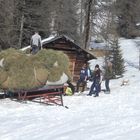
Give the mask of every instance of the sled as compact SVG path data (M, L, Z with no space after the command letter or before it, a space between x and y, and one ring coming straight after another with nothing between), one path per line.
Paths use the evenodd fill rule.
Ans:
M20 90L12 92L8 92L6 96L7 96L13 100L19 101L20 102L24 102L31 101L44 104L49 105L56 105L63 106L63 96L62 98L64 91L63 93L64 89L63 91L63 86L46 86L48 87L34 90Z

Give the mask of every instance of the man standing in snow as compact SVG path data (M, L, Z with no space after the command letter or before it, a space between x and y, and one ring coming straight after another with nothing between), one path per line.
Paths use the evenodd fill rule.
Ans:
M93 94L95 94L94 98L95 97L99 96L99 94L100 90L101 92L101 86L102 78L102 74L101 76L102 71L100 69L98 64L97 63L93 72L93 82L91 86L90 91L88 95L91 96Z
M31 43L30 41L31 47L32 50L31 51L32 54L36 54L39 50L41 47L42 49L41 36L37 33L39 32L35 32L35 33L31 38Z
M110 89L109 84L110 80L112 77L112 63L108 60L106 60L105 65L105 71L104 75L105 83L106 90L105 93L110 93Z

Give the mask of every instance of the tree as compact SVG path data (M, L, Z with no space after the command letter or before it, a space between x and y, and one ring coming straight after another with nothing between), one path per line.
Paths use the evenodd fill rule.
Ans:
M84 48L86 49L88 45L87 42L88 44L89 36L90 26L91 14L91 10L92 0L88 0L86 1L85 14L85 19L84 32Z
M70 0L72 1L66 0L35 0L1 0L0 3L0 26L1 30L0 39L0 45L2 49L12 47L17 48L21 48L29 44L30 42L30 38L34 31L39 31L40 35L41 34L42 38L48 37L51 33L55 31L59 34L65 34L77 40L79 40L78 28L77 19L77 6L78 0Z
M114 39L116 40L113 40L111 48L112 50L112 54L113 62L112 60L113 65L113 69L114 75L118 75L122 76L125 71L124 60L122 56L122 51L121 53L120 47L118 41L118 39Z
M42 1L40 0L25 0L25 4L23 1L21 5L21 6L23 10L19 9L20 10L21 10L19 18L20 18L20 25L19 23L20 27L21 27L23 15L24 15L24 20L22 40L22 46L26 46L30 42L30 38L34 31L38 31L40 32L42 28Z
M121 36L128 38L136 37L136 36L140 35L140 30L137 29L137 26L136 26L140 19L139 15L140 11L140 5L139 0L135 0L131 1L132 0L127 0L119 1L121 0L116 0L116 4L115 2L116 8L116 15L118 18L118 32L120 35Z
M17 29L15 23L14 25L14 20L15 4L15 0L1 0L0 3L0 27L1 31L0 36L0 45L1 49L5 49L11 47L15 47L16 45L17 40L17 36L15 32L16 32Z
M64 34L70 36L70 37L76 39L77 41L78 37L78 32L77 15L77 8L78 0L70 0L72 1L66 0L56 0L58 1L53 0L51 4L52 5L50 10L51 12L51 29L52 31L56 31L58 35L59 34Z
M105 15L106 19L102 25L105 25L100 27L101 31L100 36L102 36L103 40L105 41L106 45L105 61L109 58L111 57L112 58L113 68L113 73L114 71L113 75L119 75L123 76L122 75L125 71L124 63L124 59L123 59L122 55L118 41L119 36L117 30L117 23L116 12L114 3L105 3L107 4L102 4L103 8L106 12L107 13Z

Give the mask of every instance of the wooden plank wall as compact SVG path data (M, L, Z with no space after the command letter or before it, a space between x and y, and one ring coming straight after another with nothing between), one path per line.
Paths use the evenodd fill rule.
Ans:
M73 51L64 51L64 53L68 55L70 62L70 71L72 75L72 78L73 82L77 82L78 78L79 80L80 71L82 67L86 60L83 55L78 55L77 57L77 53Z

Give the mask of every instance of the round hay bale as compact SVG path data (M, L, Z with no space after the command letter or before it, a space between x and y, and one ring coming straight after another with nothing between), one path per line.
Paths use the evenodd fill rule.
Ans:
M0 69L0 85L5 81L6 81L8 77L8 73L7 75L6 71L4 71L1 67Z
M41 50L35 55L28 55L18 50L12 49L8 49L6 50L1 52L0 55L0 60L3 59L3 66L0 70L1 74L0 75L0 88L2 89L15 90L26 90L30 89L39 88L45 85L47 81L47 80L52 81L58 81L64 72L66 74L70 73L69 70L69 60L67 56L64 53L52 50Z
M34 68L35 78L34 85L43 86L45 85L48 78L48 76L49 72L44 68Z

